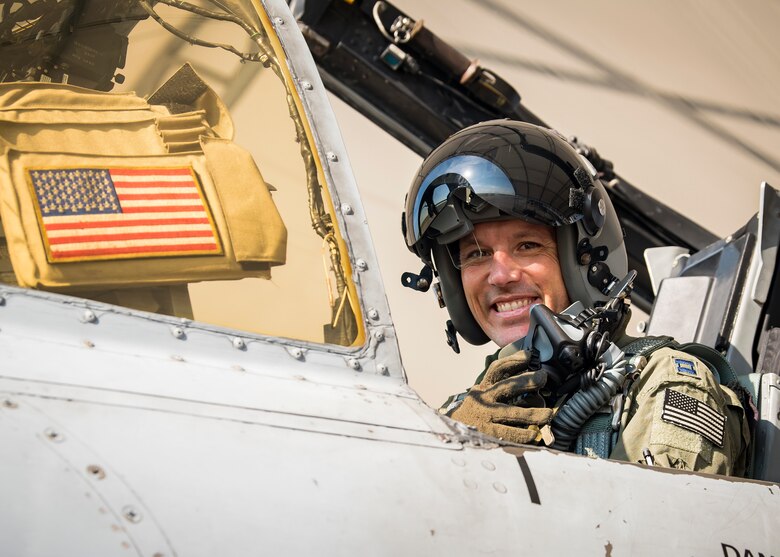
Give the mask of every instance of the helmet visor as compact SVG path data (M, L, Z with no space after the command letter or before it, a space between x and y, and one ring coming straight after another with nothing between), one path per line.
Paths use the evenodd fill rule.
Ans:
M476 155L457 155L438 164L427 174L409 200L407 211L407 244L414 245L424 237L438 238L441 243L450 242L472 230L474 223L505 218L517 218L544 225L557 226L573 223L582 217L581 204L572 203L572 186L576 183L571 172L554 162L537 168L512 169L512 175L521 176L525 179L512 181L504 170L492 161Z

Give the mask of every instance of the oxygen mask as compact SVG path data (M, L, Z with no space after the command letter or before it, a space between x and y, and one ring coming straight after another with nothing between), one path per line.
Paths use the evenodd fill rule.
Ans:
M531 369L543 369L548 375L547 388L560 394L586 389L597 382L604 370L613 366L623 357L623 353L611 342L611 336L623 319L628 309L628 296L637 273L632 270L611 289L609 302L593 308L585 308L581 302L575 302L558 315L540 303L531 308L528 332L526 336L504 347L498 354L499 358L508 356L520 350L528 351Z

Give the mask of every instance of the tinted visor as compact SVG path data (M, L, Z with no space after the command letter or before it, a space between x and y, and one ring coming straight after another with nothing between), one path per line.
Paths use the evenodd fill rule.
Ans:
M516 218L544 225L557 226L573 223L582 217L581 204L571 203L572 189L576 183L565 169L549 162L534 168L509 169L515 180L511 180L506 172L494 162L476 155L456 155L435 166L411 193L407 208L407 242L411 247L423 238L438 238L439 243L449 243L472 231L474 223L505 218Z

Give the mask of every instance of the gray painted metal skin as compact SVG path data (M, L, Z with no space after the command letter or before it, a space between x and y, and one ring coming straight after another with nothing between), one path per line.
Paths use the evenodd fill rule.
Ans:
M8 287L0 287L0 445L0 552L4 555L254 555L260 553L295 555L493 554L497 553L611 555L780 555L780 534L774 526L780 513L780 486L652 469L643 465L611 462L528 447L502 447L437 415L405 383L399 352L360 201L322 84L285 3L276 0L265 3L287 52L297 82L308 81L312 87L298 90L316 130L319 152L336 154L322 161L336 207L351 206L339 217L354 263L362 258L365 269L355 272L369 339L365 347L350 349L265 337L58 295Z
M260 551L275 554L489 554L522 548L529 554L729 555L727 546L766 555L779 554L780 536L774 527L780 508L780 486L659 470L531 448L502 448L437 416L397 377L349 370L340 356L310 348L304 362L291 355L280 340L248 339L245 351L233 347L234 333L61 296L5 287L0 312L0 349L4 355L0 384L0 438L5 451L0 463L0 545L5 555L250 555ZM186 332L178 338L173 332L178 326Z

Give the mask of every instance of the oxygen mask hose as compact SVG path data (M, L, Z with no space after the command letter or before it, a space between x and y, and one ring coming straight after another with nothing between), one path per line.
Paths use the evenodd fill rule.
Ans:
M551 422L551 428L555 439L552 448L564 451L568 450L579 434L582 428L589 418L595 414L600 408L608 404L612 399L623 387L630 369L623 353L615 344L611 344L599 359L604 368L598 380L587 389L578 391L572 398L561 407Z
M622 388L632 366L627 362L624 352L610 341L610 336L626 316L627 299L637 272L631 271L609 291L610 299L606 304L586 309L581 302L576 302L557 315L541 303L530 309L529 328L525 338L515 342L533 355L541 368L548 372L548 383L559 396L576 390L574 395L560 408L550 424L554 438L551 447L560 450L568 450L587 421L601 408L609 403Z

